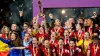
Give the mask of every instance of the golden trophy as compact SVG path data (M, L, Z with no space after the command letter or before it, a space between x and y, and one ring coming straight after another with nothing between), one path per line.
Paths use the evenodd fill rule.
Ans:
M42 5L42 1L40 0L38 2L40 12L39 16L43 16Z

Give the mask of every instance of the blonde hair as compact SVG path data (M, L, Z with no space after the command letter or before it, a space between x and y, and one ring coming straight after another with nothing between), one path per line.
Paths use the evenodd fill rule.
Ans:
M7 28L9 32L9 28L7 26L3 26L1 30L1 33L5 33L5 28Z

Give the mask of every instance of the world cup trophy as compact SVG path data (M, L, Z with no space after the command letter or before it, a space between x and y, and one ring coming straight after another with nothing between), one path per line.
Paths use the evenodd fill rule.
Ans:
M42 5L42 1L40 0L38 2L40 12L39 16L43 16Z

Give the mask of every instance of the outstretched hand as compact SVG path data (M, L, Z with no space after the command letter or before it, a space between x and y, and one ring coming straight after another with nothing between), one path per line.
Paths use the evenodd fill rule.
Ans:
M20 18L21 17L23 16L23 11L19 11Z

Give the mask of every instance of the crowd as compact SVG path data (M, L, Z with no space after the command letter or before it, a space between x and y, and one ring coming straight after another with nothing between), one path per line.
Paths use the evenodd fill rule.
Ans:
M90 17L92 18L86 18L80 17L77 19L77 23L75 23L74 18L70 18L64 22L64 26L61 26L61 23L59 19L54 19L52 14L50 12L49 16L51 20L49 24L50 27L47 26L47 23L45 19L45 15L43 15L43 20L40 25L39 23L38 25L39 16L40 15L38 15L32 19L32 24L27 23L29 22L24 22L22 27L23 29L21 32L20 28L19 30L17 24L13 23L11 26L11 28L10 30L7 26L3 26L1 30L0 37L0 41L1 41L9 46L10 47L5 50L8 51L9 51L7 56L100 56L100 47L99 32L100 24L99 20L100 21L98 16L96 12L93 12L93 16Z

